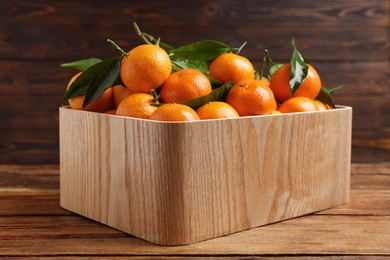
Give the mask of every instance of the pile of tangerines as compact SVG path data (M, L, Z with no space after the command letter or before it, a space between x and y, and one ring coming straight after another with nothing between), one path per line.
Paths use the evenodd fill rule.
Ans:
M167 51L155 44L142 44L125 53L121 59L119 72L120 84L107 88L101 96L83 107L85 95L74 96L68 99L69 104L72 109L79 109L130 117L164 121L186 121L273 114L322 110L332 109L329 105L315 99L321 90L321 82L319 74L311 65L307 64L307 75L292 95L291 92L291 63L280 65L269 78L263 77L257 77L252 63L245 57L237 53L227 52L222 54L210 61L207 74L195 68L182 68L173 72L171 59ZM218 100L213 100L195 107L188 105L189 101L201 98L211 94L213 90L210 77L214 78L223 84L231 82L231 86L224 96ZM80 72L73 77L68 84L68 89L72 84L83 72Z

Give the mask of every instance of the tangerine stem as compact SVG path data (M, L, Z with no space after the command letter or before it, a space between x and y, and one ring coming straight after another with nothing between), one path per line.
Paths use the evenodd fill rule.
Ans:
M264 65L266 61L266 54L268 51L266 48L263 55L263 61L261 65L260 72L260 80L262 79L263 75Z
M156 102L158 101L159 96L155 90L153 88L150 92L150 93L153 97L153 101Z
M134 30L135 30L137 35L141 37L145 43L150 44L154 44L150 41L149 40L145 35L140 29L136 22L133 23Z
M245 41L238 49L236 53L237 54L239 54L242 49L244 48L247 43L247 41Z
M267 63L267 70L268 72L271 66L270 65L270 64L275 65L277 64L270 58L270 57L268 49L265 49L263 59L263 63L261 69L261 75L260 79L262 78L263 74L264 64Z
M118 46L115 42L110 39L107 39L107 42L114 46L114 47L122 53L122 55L127 57L128 55L123 49Z
M265 49L264 57L267 61L269 66L269 63L272 63L272 65L276 65L276 63L271 59L269 54L268 49Z

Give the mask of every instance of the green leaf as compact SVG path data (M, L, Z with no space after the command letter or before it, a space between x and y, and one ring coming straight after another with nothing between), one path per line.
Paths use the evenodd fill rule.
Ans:
M176 49L171 50L170 52L184 59L193 60L207 61L212 60L221 55L233 49L229 47L229 46L223 43L217 41L207 40L196 42L195 43L183 46Z
M210 102L224 100L226 96L229 91L236 83L234 82L228 82L218 88L213 90L212 92L207 95L203 96L183 102L178 102L179 104L183 104L188 106L194 109L196 109ZM160 103L158 104L151 104L151 105L159 107L160 106L164 104L165 103Z
M322 101L324 103L329 105L330 107L335 108L335 104L331 94L330 90L327 89L323 86L322 85L319 93L315 99Z
M308 67L303 57L297 49L295 43L294 38L292 41L293 48L293 52L292 57L290 62L291 66L290 83L290 93L292 97L293 95L303 82L307 76L308 71Z
M168 53L175 48L173 48L173 47L163 42L161 42L160 41L159 46L163 49Z
M65 93L62 100L62 105L66 104L68 100L69 99L78 96L82 95L86 95L88 88L89 88L92 81L97 74L105 67L111 64L113 60L117 60L121 61L121 57L115 57L117 58L112 58L104 60L92 66L87 69L81 74L76 79L70 86L68 90Z
M328 91L332 96L333 94L333 93L343 88L343 85L338 85L340 86L337 86L331 89L328 89Z
M67 63L64 63L59 66L64 67L68 67L73 68L84 71L85 70L94 65L102 61L101 59L97 58L89 58L87 59L82 59L80 60Z
M188 106L194 109L196 109L210 102L224 100L227 94L230 90L236 83L234 82L228 82L218 88L213 90L212 92L207 95L194 99L189 100L184 102L180 102L180 103Z
M173 67L173 72L175 72L181 69L188 68L198 69L200 71L206 74L207 72L208 74L208 67L206 62L205 61L197 60L189 60L180 58L173 54L170 56Z
M108 59L105 65L95 75L91 81L90 85L87 90L84 101L83 106L84 107L101 96L107 88L112 87L116 81L119 75L121 63L121 58L112 58Z
M207 74L206 75L206 76L209 80L211 84L212 88L212 89L216 89L222 86L223 84L222 82L215 78Z
M269 70L269 77L268 75L269 79L270 79L274 72L280 68L283 64L274 64L274 66L273 64Z

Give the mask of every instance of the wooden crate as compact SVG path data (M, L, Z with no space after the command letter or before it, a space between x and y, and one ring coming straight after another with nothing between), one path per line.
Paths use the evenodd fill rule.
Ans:
M330 208L349 201L352 108L340 106L334 110L213 120L190 122L161 122L60 108L60 183L61 207L154 243L164 245L178 245L187 244L236 232Z

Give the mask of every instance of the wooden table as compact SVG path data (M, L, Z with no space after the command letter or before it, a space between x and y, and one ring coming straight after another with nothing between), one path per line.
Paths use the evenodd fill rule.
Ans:
M172 247L158 246L64 210L59 205L59 167L47 165L32 166L12 165L0 165L0 256L71 257L99 257L104 259L115 257L146 259L155 257L159 259L180 259L184 257L198 258L203 257L210 259L221 258L286 257L315 257L328 256L354 259L358 256L370 256L390 258L390 163L378 164L352 164L351 191L351 200L349 204L302 217L297 218L214 239L185 246Z

